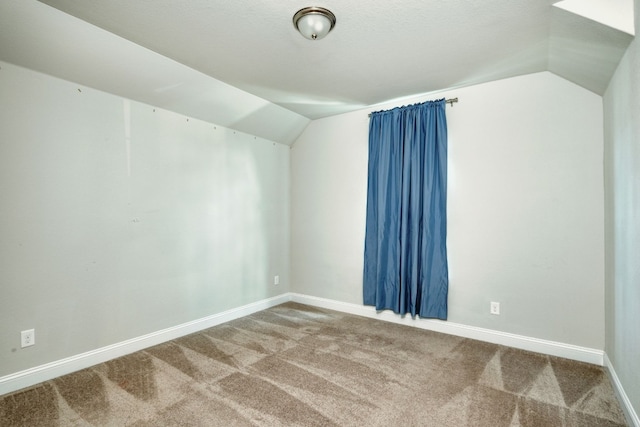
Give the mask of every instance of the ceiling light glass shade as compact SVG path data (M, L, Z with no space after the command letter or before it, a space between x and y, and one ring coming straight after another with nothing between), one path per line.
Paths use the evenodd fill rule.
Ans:
M333 28L336 22L336 18L334 14L325 8L317 7L308 7L300 10L293 16L293 23L297 30L306 38L312 40L319 40L326 36Z

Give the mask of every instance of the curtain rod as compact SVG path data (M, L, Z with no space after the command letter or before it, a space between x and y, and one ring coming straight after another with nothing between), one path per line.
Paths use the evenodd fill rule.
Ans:
M454 103L458 103L458 99L457 97L455 98L445 99L445 103L451 104L450 105L452 108ZM371 117L371 113L370 114L369 112L368 117Z

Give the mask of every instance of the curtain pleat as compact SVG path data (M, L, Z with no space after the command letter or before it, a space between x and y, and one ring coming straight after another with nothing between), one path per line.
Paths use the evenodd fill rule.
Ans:
M447 138L447 129L444 99L371 114L369 131L369 155L363 293L364 305L373 305L379 310L390 309L397 313L445 320L447 316L448 272L446 241Z

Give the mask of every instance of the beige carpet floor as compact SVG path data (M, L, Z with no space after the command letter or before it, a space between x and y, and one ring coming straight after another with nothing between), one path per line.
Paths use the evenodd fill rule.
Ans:
M626 422L606 373L601 367L501 346L291 303L287 303L210 329L169 342L7 395L0 396L0 421L3 426L408 426L621 426Z

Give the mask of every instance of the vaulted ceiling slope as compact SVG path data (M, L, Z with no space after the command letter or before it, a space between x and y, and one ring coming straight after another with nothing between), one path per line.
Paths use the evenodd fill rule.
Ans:
M318 4L306 4L298 0L256 1L191 0L185 3L172 0L40 0L5 0L0 7L0 25L12 27L0 29L0 59L90 86L288 144L292 143L309 120L346 112L395 99L542 71L550 71L602 96L633 35L553 5L558 0L454 0L358 0L348 1L325 0ZM296 10L310 5L327 7L338 16L334 31L321 41L304 40L294 29L291 19Z

